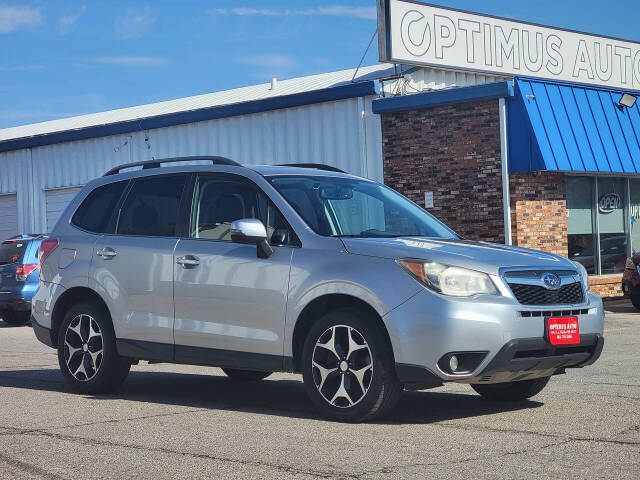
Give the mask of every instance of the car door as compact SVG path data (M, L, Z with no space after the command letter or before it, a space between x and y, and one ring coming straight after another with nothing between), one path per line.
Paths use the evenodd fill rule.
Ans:
M241 176L221 173L198 175L195 180L188 238L181 238L175 250L175 282L174 287L175 321L174 331L176 360L191 363L200 363L274 370L282 367L283 343L287 293L292 254L296 241L289 227L264 193L251 181ZM233 243L230 237L230 222L245 218L258 218L266 225L274 252L268 259L257 258L256 246Z
M150 358L171 356L173 347L174 306L173 301L173 256L177 238L178 221L181 202L187 184L188 174L167 174L134 179L117 213L115 234L102 235L95 243L91 267L90 278L108 299L120 348L123 343L130 348L144 348Z

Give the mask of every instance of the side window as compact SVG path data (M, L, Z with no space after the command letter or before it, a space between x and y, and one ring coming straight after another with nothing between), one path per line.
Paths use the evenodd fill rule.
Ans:
M117 233L124 235L165 236L171 237L176 235L176 231L179 212L180 201L186 182L186 175L166 175L136 180L127 197L122 207L118 224Z
M104 185L96 188L88 195L78 208L72 218L72 223L77 226L86 230L97 233L106 233L110 219L124 189L129 181L121 181Z
M269 201L264 193L251 182L233 178L232 176L198 176L194 191L194 198L191 219L191 237L216 240L231 241L230 232L231 223L236 220L253 218L261 220L265 224L270 242L275 245L287 245L292 241L289 227Z

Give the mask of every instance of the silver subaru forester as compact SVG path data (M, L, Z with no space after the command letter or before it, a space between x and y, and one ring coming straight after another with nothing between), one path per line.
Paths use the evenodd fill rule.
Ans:
M463 239L424 210L386 186L321 165L245 167L222 157L194 157L127 164L87 184L69 205L39 251L40 287L33 300L32 323L37 339L57 349L61 371L73 390L84 393L106 392L121 386L131 366L140 360L218 366L235 381L256 381L275 371L301 372L309 397L321 413L334 420L362 421L386 414L395 406L403 390L435 388L446 382L468 383L478 393L491 400L520 401L538 394L553 375L594 363L602 352L604 314L601 300L589 290L587 275L581 265L549 253Z

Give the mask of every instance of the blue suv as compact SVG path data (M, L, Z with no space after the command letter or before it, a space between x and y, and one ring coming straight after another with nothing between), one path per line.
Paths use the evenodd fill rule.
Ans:
M31 309L31 300L38 289L39 281L37 255L43 236L39 235L18 235L0 243L0 318L10 324L23 324L29 321Z

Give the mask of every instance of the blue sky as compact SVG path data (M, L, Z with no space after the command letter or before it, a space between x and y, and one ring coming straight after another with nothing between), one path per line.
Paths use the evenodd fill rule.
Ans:
M285 78L356 67L376 27L374 0L172 1L126 1L112 0L108 2L40 1L22 2L0 0L0 128L210 92L268 81L273 76ZM528 21L640 41L637 0L618 0L605 9L601 0L495 0L488 2L473 0L432 0L433 3ZM375 41L364 64L377 63L377 45Z

